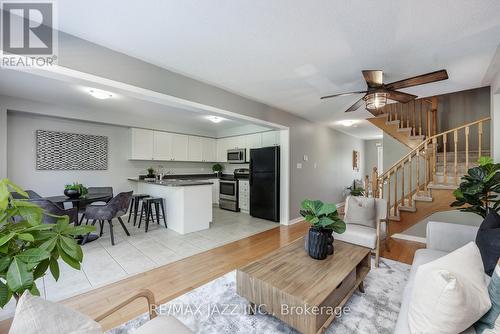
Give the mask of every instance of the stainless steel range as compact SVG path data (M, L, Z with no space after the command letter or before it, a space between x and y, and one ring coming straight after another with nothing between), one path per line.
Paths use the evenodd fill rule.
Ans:
M239 207L238 198L238 178L248 178L249 173L248 169L241 168L235 170L233 175L226 175L221 177L219 181L219 208L223 209L236 212L240 211Z

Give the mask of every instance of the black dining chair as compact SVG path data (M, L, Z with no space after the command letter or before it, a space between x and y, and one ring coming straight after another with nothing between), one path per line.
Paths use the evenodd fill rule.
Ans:
M38 199L42 198L39 194L32 190L27 190L25 191L28 195L28 198L27 198L16 192L11 192L12 197L15 199Z
M56 204L45 199L39 198L41 199L36 199L30 200L30 202L36 204L44 210L43 219L43 224L54 224L57 222L57 218L51 215L61 216L68 215L70 224L78 224L78 212L76 208L64 209L60 207Z
M79 214L81 214L80 222L79 223L81 224L85 218L85 212L87 205L92 204L106 204L109 200L113 198L113 188L111 187L89 187L87 188L88 192L88 196L96 196L101 195L106 198L103 202L103 200L93 201L92 200L86 201L85 200L80 202L79 205ZM87 221L88 223L88 218Z
M86 207L85 215L87 219L92 220L92 225L95 225L98 221L100 225L100 237L103 233L103 225L106 220L109 224L110 230L111 244L114 245L113 223L112 219L117 218L127 236L131 236L125 225L121 217L127 213L133 192L124 192L120 193L109 201L108 203L99 205L95 203L91 204Z

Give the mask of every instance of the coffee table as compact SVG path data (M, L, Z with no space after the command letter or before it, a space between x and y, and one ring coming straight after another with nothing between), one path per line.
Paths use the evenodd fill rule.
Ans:
M364 293L363 281L370 269L370 249L336 240L334 242L335 254L324 260L313 260L304 249L304 239L301 238L244 267L237 270L237 293L250 302L250 310L255 310L254 306L278 318L301 332L306 334L321 333L329 326L336 317L335 312L339 311L357 289Z

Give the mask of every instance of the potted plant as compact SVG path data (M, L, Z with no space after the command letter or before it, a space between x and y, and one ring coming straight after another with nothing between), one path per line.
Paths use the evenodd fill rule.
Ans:
M149 167L147 170L148 173L146 177L149 178L155 178L155 171L153 167Z
M332 255L334 251L333 244L333 239L332 232L340 234L344 233L346 229L346 224L339 216L335 204L324 203L318 200L312 200L306 199L301 204L300 214L311 224L306 240L307 250L310 256L315 259L325 259L328 255Z
M65 185L65 187L64 194L68 197L74 199L79 198L86 195L88 193L88 189L80 183L74 182L73 184L69 184Z
M4 307L12 297L18 300L24 291L28 290L34 295L39 295L35 280L44 276L48 270L57 282L60 272L58 261L59 258L75 269L79 270L83 259L82 249L77 243L75 236L84 235L95 230L94 226L70 226L68 216L56 217L58 221L54 224L43 224L43 209L25 199L19 200L14 199L10 192L14 191L28 199L28 194L7 179L2 179L0 183L0 307Z
M220 177L223 169L223 166L221 164L217 163L212 166L212 168L213 172L217 174L218 177Z
M359 181L354 180L351 186L347 187L346 189L348 194L352 196L364 196L364 189Z
M489 210L493 210L497 212L500 210L500 163L494 163L490 157L481 157L479 160L479 166L469 169L466 175L462 177L462 181L457 189L453 193L456 199L451 205L453 207L459 207L460 211L475 213L485 218ZM469 205L464 207L465 204Z

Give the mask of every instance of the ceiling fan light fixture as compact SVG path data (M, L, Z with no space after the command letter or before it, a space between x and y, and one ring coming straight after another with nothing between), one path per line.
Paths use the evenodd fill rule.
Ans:
M388 94L384 92L377 92L369 94L364 98L366 105L366 109L373 110L375 110L384 107L387 103L387 98Z

